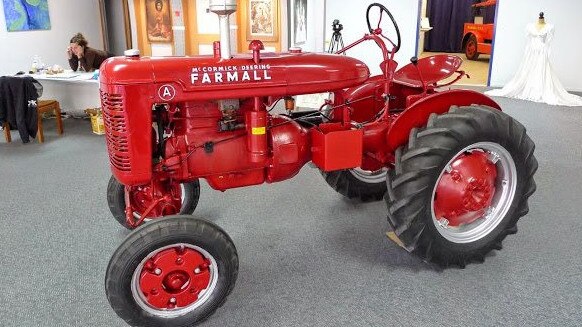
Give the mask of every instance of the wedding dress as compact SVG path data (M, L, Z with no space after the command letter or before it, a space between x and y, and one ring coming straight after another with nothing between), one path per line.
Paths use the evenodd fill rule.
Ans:
M550 24L544 24L541 29L534 24L527 25L527 33L528 41L523 60L516 74L511 81L502 88L485 92L489 96L500 96L546 103L552 105L575 106L582 106L582 97L570 94L566 91L553 71L549 58L550 50L550 44L553 38L554 30L554 26Z

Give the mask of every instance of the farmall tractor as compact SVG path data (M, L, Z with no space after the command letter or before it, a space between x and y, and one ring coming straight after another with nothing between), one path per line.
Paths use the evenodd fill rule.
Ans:
M460 57L441 55L416 60L399 69L393 58L400 46L400 31L389 9L374 2L366 11L369 33L335 54L304 53L299 50L276 54L261 52L263 45L257 40L250 43L248 55L230 55L228 34L228 16L236 10L236 0L210 0L210 10L220 15L222 41L215 43L214 56L151 58L129 51L125 57L111 58L101 66L100 85L108 151L113 175L108 188L109 205L114 216L127 228L138 228L130 234L112 256L106 272L106 291L109 302L119 316L132 326L191 326L205 319L224 303L238 278L238 255L232 240L224 230L209 221L189 216L196 207L200 188L198 180L203 177L212 188L222 191L238 187L283 181L296 175L304 164L312 161L332 188L344 196L365 201L386 199L391 240L426 261L445 266L482 262L489 251L500 248L505 237L516 232L516 221L528 212L527 200L536 189L533 177L537 167L533 143L520 123L502 112L498 104L482 94L466 90L444 90L440 81L454 74L462 78ZM363 43L378 47L383 55L380 76L370 76L369 68L361 61L340 54ZM334 96L315 111L296 111L293 95L329 92ZM287 113L275 115L268 112L281 100ZM380 13L373 26L370 14ZM386 32L396 35L391 40Z
M492 50L492 43L494 35L495 24L483 24L483 17L479 15L482 8L488 7L496 5L497 0L487 0L483 2L480 2L482 0L476 0L480 3L473 4L475 20L474 23L465 23L464 26L462 47L468 60L477 60L480 54L491 54Z

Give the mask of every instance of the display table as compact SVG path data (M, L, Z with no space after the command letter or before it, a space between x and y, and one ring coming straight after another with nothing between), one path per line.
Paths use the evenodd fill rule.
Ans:
M100 107L99 80L92 79L95 73L77 72L65 72L65 73L53 75L41 74L35 74L29 75L38 80L43 86L43 93L41 99L53 99L59 101L62 112L75 116L85 116L84 110L90 108L95 108Z

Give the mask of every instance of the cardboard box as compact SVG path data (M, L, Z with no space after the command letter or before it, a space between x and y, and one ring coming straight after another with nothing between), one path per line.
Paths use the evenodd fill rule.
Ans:
M84 110L86 111L84 112L90 117L92 130L93 133L99 135L103 135L105 134L105 130L104 123L101 110L100 108L92 108Z

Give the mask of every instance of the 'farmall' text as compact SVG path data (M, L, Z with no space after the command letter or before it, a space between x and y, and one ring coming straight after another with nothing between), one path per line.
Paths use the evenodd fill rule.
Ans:
M192 68L191 77L191 84L201 83L204 84L237 82L254 81L271 80L270 65L266 64L267 65L252 65L230 66L197 67Z

